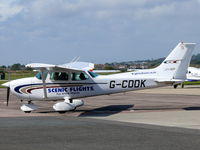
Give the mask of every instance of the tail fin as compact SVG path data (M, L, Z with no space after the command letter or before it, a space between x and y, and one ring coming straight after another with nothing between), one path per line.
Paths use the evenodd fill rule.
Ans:
M179 43L174 49L162 63L161 65L156 68L158 74L157 79L158 80L168 81L175 80L185 80L186 78L186 73L189 66L192 55L193 50L196 44L194 43Z

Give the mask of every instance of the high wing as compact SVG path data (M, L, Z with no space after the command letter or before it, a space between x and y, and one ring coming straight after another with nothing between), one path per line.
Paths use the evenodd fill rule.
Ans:
M121 71L119 70L93 70L93 72L98 73L119 73Z
M44 71L44 70L59 71L75 71L75 72L77 71L81 71L90 70L94 69L94 65L93 63L83 62L71 62L73 63L69 63L61 65L44 64L42 63L35 63L27 64L26 67L35 68L33 69Z
M85 62L73 62L69 63L61 65L60 66L68 68L74 68L82 70L93 70L94 68L94 64L93 63Z

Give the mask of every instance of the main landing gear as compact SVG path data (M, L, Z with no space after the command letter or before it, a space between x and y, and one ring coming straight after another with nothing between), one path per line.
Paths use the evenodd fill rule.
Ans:
M53 105L53 109L57 112L62 114L63 113L67 112L68 111L73 111L78 107L83 106L84 104L83 100L75 99L71 100L73 99L65 99L65 101L56 103L57 104ZM38 109L39 108L30 101L28 101L28 104L23 104L20 108L23 112L28 113L32 112L33 111Z
M176 84L174 85L173 86L175 90L178 86L178 84ZM184 84L183 83L179 85L181 85L181 88L184 88Z
M75 99L71 100L73 99L65 99L65 101L56 103L53 107L54 110L60 113L64 113L68 111L73 111L78 107L83 106L84 104L83 100Z

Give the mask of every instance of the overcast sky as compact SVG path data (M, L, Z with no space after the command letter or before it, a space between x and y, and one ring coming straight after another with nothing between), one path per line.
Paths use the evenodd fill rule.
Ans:
M80 56L80 61L87 61L95 63L102 63L109 62L148 59L164 57L181 41L188 42L195 42L200 44L200 0L0 0L0 53L1 51L0 65L7 65L17 63L26 64L32 62L50 63L57 64L67 63L75 57ZM200 45L196 47L195 53L200 53Z

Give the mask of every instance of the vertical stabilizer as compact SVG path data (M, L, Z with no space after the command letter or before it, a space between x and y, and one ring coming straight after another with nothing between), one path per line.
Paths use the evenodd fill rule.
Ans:
M181 80L185 80L186 78L187 69L188 69L192 55L193 50L196 44L194 43L179 43L174 49L162 63L161 65L156 68L158 74L157 79L160 80L164 80L169 81L174 79Z

